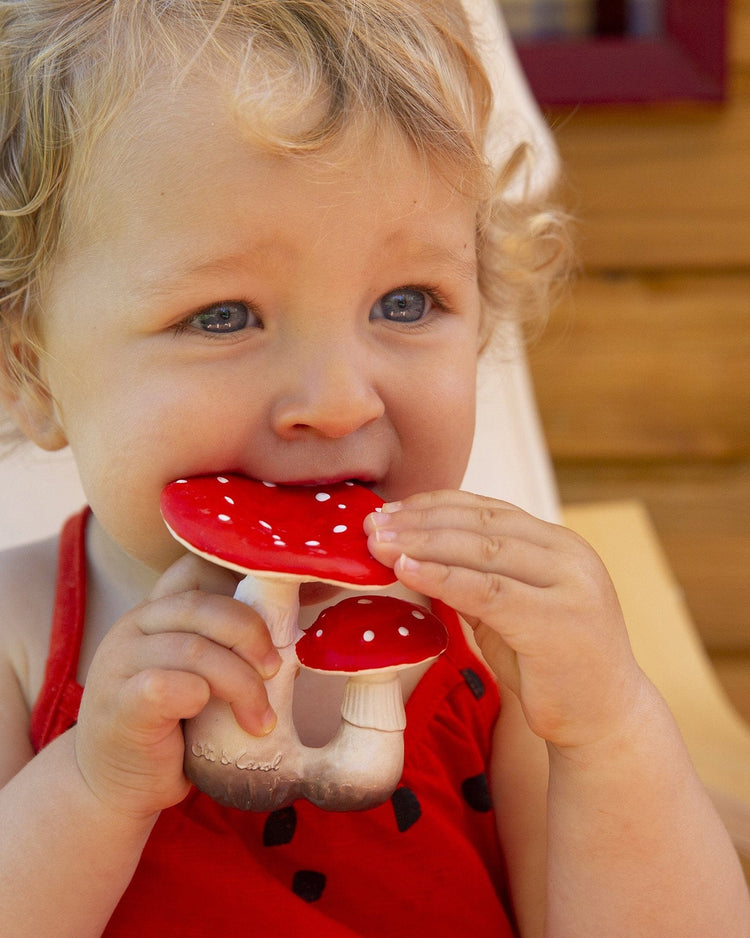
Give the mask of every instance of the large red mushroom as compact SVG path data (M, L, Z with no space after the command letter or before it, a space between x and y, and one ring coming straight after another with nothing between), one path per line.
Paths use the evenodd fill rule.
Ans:
M396 582L393 572L369 555L362 527L365 517L383 504L373 491L352 482L309 486L283 486L231 474L180 479L164 487L161 500L161 513L172 535L189 549L213 562L246 575L235 596L260 611L278 648L294 643L297 637L298 593L300 583L315 580L352 589L375 590Z

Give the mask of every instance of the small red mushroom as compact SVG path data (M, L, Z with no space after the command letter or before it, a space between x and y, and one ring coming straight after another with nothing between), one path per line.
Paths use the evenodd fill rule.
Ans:
M347 598L324 610L296 644L297 657L304 668L323 673L349 675L341 715L349 723L357 726L389 731L404 730L406 720L398 672L403 669L432 661L446 649L448 640L446 628L440 619L423 606L387 595Z
M231 474L180 479L164 487L160 506L165 523L174 537L192 551L216 563L247 575L235 596L257 609L267 622L277 648L292 644L297 636L298 592L299 583L316 580L353 589L377 589L395 582L394 572L370 556L363 531L364 517L381 506L383 501L372 491L352 482L307 486L283 486Z

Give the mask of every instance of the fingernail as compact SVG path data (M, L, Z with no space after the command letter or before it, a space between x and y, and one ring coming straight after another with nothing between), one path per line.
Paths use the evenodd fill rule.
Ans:
M375 528L391 524L391 520L387 513L386 513L381 510L373 512L368 516L368 519Z
M378 527L373 533L376 543L389 543L395 541L397 537L397 532L389 528Z
M281 666L281 657L275 648L264 657L260 663L260 673L263 680L267 680L275 676L278 672Z
M277 722L277 716L273 709L269 705L269 707L264 714L261 720L261 728L263 735L267 735L271 733L275 727Z
M394 501L389 503L385 503L381 506L380 513L393 513L401 510L402 506L402 502L398 501Z
M399 570L406 572L415 572L419 570L421 565L420 562L402 553L399 558L396 565Z

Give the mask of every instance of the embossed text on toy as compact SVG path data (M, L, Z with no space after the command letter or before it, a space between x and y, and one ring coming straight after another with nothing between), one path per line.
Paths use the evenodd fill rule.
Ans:
M212 763L219 762L223 765L232 765L241 770L266 772L278 771L284 756L280 751L271 761L259 761L251 757L246 751L233 757L224 750L218 755L214 747L209 743L194 742L191 746L191 752L198 758L202 758Z

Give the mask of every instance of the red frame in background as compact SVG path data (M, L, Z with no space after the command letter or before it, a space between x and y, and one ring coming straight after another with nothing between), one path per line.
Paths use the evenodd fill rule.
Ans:
M664 0L664 34L657 38L595 37L590 39L519 42L516 46L521 63L537 100L544 106L565 107L586 104L654 103L672 101L721 101L725 97L727 0Z

